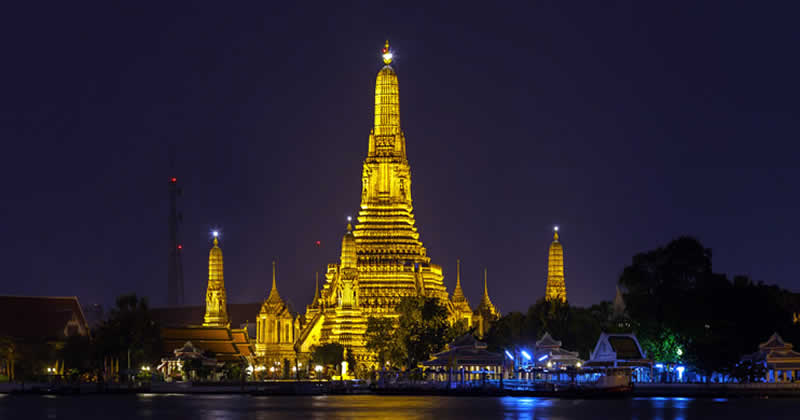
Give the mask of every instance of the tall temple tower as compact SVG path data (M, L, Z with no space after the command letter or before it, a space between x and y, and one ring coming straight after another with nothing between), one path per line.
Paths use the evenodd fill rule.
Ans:
M565 283L563 247L559 240L558 227L554 227L554 239L549 248L548 271L546 286L545 299L550 301L555 300L559 300L566 303L567 297Z
M359 360L366 361L369 357L365 350L363 337L369 317L396 317L395 308L403 297L421 296L438 298L445 304L451 306L440 266L432 264L415 225L411 193L411 172L406 153L406 142L400 123L399 93L398 76L391 65L393 57L387 41L382 51L384 65L376 75L374 123L369 135L367 153L363 162L360 209L354 226L349 222L343 236L340 263L329 264L320 296L305 315L295 348L301 353L310 352L314 345L336 342L347 346Z
M391 65L393 57L387 41L382 51L384 65L376 75L374 123L369 135L367 153L363 163L360 208L354 226L350 217L343 237L339 263L328 264L322 288L306 308L306 313L294 319L298 332L294 347L296 354L307 355L319 344L338 343L346 347L357 360L358 370L374 366L375 360L365 347L364 335L369 317L397 318L395 308L405 297L428 297L438 299L447 307L451 322L465 320L469 326L479 322L486 327L498 317L485 289L481 308L472 312L461 288L460 268L452 302L444 285L441 267L431 262L415 225L411 192L411 171L406 152L406 143L400 120L398 76ZM276 343L265 343L262 348L265 355L279 352Z
M382 51L385 66L378 72L375 91L374 126L369 134L368 152L363 164L361 198L361 205L353 235L356 241L360 305L366 316L385 313L387 309L397 304L402 296L427 296L441 298L444 302L448 298L440 266L431 264L425 248L419 238L414 219L411 192L411 172L406 153L406 143L400 122L399 89L397 74L391 65L393 56L387 41Z
M222 252L219 246L218 236L218 232L214 231L213 246L209 253L209 261L208 282L206 298L206 310L204 318L203 326L210 327L228 327L229 323L227 311L227 304L225 287L224 282L223 257Z

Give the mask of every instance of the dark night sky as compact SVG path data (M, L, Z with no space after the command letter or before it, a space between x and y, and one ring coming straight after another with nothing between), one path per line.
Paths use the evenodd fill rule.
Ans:
M160 306L166 302L168 143L178 147L177 176L184 189L183 245L187 303L201 304L205 293L210 229L222 230L226 285L230 302L259 301L269 291L271 258L279 259L279 290L299 308L313 296L314 272L337 260L345 216L356 212L359 202L361 165L367 149L380 47L387 37L396 51L403 125L412 171L415 212L423 240L434 263L444 266L448 288L454 286L456 258L462 258L464 290L474 305L481 296L481 270L488 265L491 297L502 311L524 310L543 294L552 224L562 225L569 301L582 306L613 298L616 278L635 253L663 245L680 234L693 234L714 251L715 271L742 274L800 292L798 164L800 46L796 7L769 2L582 2L541 2L380 8L375 1L344 8L302 2L295 8L213 2L209 4L56 2L3 10L0 129L3 186L0 294L78 295L83 303L110 303L117 294L135 291Z

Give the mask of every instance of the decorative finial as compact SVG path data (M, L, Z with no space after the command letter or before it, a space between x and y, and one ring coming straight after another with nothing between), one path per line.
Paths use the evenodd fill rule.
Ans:
M557 226L554 226L554 240L557 241L558 241L559 237L558 232L559 230L559 226L555 225Z
M219 232L217 231L213 231L212 234L214 238L213 241L214 246L218 246L218 240Z
M484 270L484 295L487 296L488 296L488 289L487 282L488 274L488 270L486 267Z
M460 287L460 259L457 259L457 287Z
M389 42L390 41L386 40L384 48L382 50L382 54L383 62L387 65L391 64L393 58L393 54L390 50Z
M272 262L272 288L273 290L277 290L276 283L276 262L274 259Z
M350 232L352 231L352 226L351 224L352 218L351 216L347 216L347 223L348 221L347 227L347 231Z

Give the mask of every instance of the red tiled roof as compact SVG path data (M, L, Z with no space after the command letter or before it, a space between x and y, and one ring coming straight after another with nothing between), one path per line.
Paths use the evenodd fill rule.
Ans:
M19 339L30 339L63 340L65 336L65 328L70 320L75 319L88 333L88 326L79 303L77 297L45 297L23 296L0 296L0 336L6 336Z
M162 327L184 327L190 325L201 325L204 319L205 309L204 305L152 308L151 315ZM261 308L262 303L245 303L233 304L229 303L227 306L229 321L232 328L239 328L242 324L247 323L254 324Z

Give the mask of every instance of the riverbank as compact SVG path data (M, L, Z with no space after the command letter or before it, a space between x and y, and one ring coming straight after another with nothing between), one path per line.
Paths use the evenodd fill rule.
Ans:
M299 396L308 395L329 395L370 394L392 396L504 396L584 399L589 398L649 397L684 398L800 398L800 383L764 384L636 384L631 392L621 393L589 393L572 390L535 390L523 391L493 387L452 389L426 387L409 385L371 388L359 383L328 381L272 381L233 384L153 383L138 387L116 384L101 387L93 383L69 385L56 385L44 383L0 383L0 394L98 395L113 394L227 394Z

